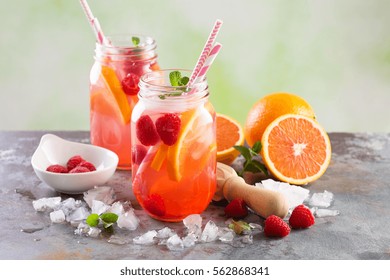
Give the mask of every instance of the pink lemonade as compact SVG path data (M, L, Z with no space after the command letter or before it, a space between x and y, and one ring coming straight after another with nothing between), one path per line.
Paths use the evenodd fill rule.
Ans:
M140 85L139 101L133 110L131 122L132 154L133 158L132 167L132 185L133 191L139 203L148 214L155 219L172 222L180 221L191 214L200 213L206 209L215 193L216 185L216 132L215 113L211 104L208 100L208 86L205 80L193 85L191 94L186 93L186 86L170 86L168 76L171 71L165 70L146 74L141 78Z
M118 169L131 169L130 128L130 120L132 111L138 100L137 94L139 90L138 83L141 76L145 73L160 69L157 63L156 44L151 37L135 36L125 36L107 37L111 45L105 45L97 44L95 52L95 62L90 73L90 135L92 144L106 148L116 153L119 158Z

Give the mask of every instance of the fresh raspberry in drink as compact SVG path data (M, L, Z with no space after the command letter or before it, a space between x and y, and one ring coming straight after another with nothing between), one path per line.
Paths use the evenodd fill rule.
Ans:
M160 138L157 132L156 127L149 115L143 115L137 120L136 125L136 134L138 139L143 145L148 146L152 146L156 144L160 139Z
M166 211L164 202L162 198L159 194L152 194L148 196L148 197L144 202L144 208L152 214L158 216L164 216Z
M131 153L132 151L132 163L135 164L139 165L143 160L147 153L147 149L144 146L140 145L133 145L132 148Z
M168 113L160 117L156 120L156 128L159 135L161 139L166 145L171 146L175 144L179 135L181 124L181 120L179 116L176 114Z
M47 167L46 171L50 172L59 173L68 173L68 169L64 166L57 164L53 164L55 165L49 165L51 166Z
M139 76L133 73L128 73L121 83L123 91L127 94L130 95L134 95L138 94L139 89L138 84L139 80Z

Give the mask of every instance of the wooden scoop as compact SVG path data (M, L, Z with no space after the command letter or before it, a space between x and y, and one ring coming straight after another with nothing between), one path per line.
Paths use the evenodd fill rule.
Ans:
M271 215L275 215L282 218L286 216L289 208L286 199L282 194L275 191L268 190L250 185L245 182L243 178L239 177L233 168L227 165L217 162L217 190L212 200L218 201L224 198L230 201L236 198L240 198L244 200L249 207L259 215L265 218Z

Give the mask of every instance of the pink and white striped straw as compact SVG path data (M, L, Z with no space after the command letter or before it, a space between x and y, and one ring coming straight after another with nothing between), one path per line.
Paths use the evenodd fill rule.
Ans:
M107 44L107 40L104 35L97 18L93 16L92 12L86 0L80 0L80 3L91 26L95 34L97 40L99 44Z
M194 81L194 84L203 80L207 73L207 72L217 56L222 46L220 43L216 43L211 50L209 54L209 55L200 69Z
M217 19L210 34L203 49L195 67L191 75L188 85L191 86L198 75L199 72L205 62L209 56L210 51L214 44L217 35L223 23L222 20Z

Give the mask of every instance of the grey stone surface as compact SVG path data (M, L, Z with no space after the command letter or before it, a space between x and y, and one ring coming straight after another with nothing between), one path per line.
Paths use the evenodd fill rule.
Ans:
M267 239L262 232L254 236L253 243L242 248L229 245L218 241L201 244L179 251L170 251L163 245L140 246L132 243L132 238L151 230L158 230L168 226L175 230L179 235L183 233L184 227L182 223L164 223L149 218L140 208L131 191L131 172L117 171L107 185L114 187L119 199L129 199L141 221L139 228L134 231L117 230L122 239L121 245L109 243L109 237L91 238L74 235L74 228L68 224L51 224L48 213L39 213L34 211L31 201L44 197L57 196L57 193L37 178L30 163L31 157L45 131L2 131L0 137L0 259L390 259L390 134L350 133L330 133L333 151L331 163L327 171L320 179L306 187L313 193L326 190L335 194L335 200L330 209L338 209L341 214L335 217L316 218L316 223L312 228L304 230L293 230L290 235L282 239ZM211 204L202 215L204 226L210 218L218 225L224 225L223 207ZM86 131L49 131L71 141L88 142L89 136ZM253 214L249 219L253 222L262 224L264 220ZM62 194L63 199L69 197Z

